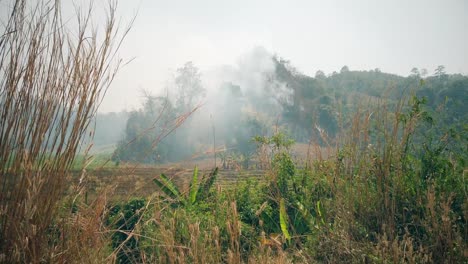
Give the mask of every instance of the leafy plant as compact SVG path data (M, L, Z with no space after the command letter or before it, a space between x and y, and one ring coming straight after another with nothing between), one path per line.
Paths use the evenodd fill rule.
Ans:
M216 168L211 172L200 180L198 176L199 172L197 165L193 172L192 180L190 185L190 189L188 195L182 193L179 189L165 174L161 174L158 178L153 179L153 181L163 192L167 196L171 199L171 203L175 206L185 205L188 206L193 205L209 197L210 191L216 179L218 172L218 168Z

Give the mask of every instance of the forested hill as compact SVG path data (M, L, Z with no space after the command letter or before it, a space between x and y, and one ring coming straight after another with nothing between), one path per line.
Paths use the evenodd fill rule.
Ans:
M287 87L293 91L293 100L284 104L284 118L296 139L306 139L317 125L326 130L329 135L333 135L337 132L340 115L346 118L348 113L352 113L359 107L365 107L383 101L396 103L400 100L414 96L425 100L427 111L444 112L440 121L447 125L455 125L459 127L468 122L468 77L460 74L446 74L443 66L439 66L432 75L428 75L427 70L412 69L411 74L407 77L382 72L378 69L367 71L352 71L346 65L338 72L334 72L328 76L318 70L314 77L308 76L299 72L287 61L275 58L276 68L276 77L280 82L285 82Z

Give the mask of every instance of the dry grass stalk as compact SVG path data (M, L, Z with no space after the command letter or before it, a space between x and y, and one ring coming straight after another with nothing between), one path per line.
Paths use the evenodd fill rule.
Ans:
M109 3L103 36L98 35L98 31L91 26L92 8L84 11L77 9L76 28L72 30L63 21L60 1L39 1L15 0L10 15L0 34L0 116L2 121L0 127L0 249L3 262L40 262L45 258L49 249L49 229L56 215L58 202L64 193L65 178L79 148L81 140L86 134L87 128L105 92L111 83L122 61L116 59L116 52L128 31L120 32L116 25L115 10L117 5Z
M232 201L229 206L226 227L227 225L227 231L229 235L230 240L227 259L227 263L241 263L240 241L241 231L240 221L238 215L236 203L235 201Z

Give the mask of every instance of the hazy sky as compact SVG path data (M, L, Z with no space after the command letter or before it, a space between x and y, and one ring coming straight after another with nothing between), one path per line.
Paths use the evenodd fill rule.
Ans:
M143 89L155 92L163 90L167 80L175 70L190 60L204 72L220 65L235 64L238 57L257 46L263 46L269 51L287 59L302 72L313 76L317 70L322 70L327 74L339 70L345 64L352 70L368 70L378 68L385 72L408 75L412 67L425 68L432 74L437 65L445 65L448 72L468 74L468 0L398 0L309 1L237 0L233 1L211 0L168 0L164 1L146 0L137 1L119 0L120 15L125 23L138 10L137 19L120 52L122 58L136 57L131 63L121 70L101 107L101 111L116 111L126 108L130 109L138 106L141 99L139 90Z

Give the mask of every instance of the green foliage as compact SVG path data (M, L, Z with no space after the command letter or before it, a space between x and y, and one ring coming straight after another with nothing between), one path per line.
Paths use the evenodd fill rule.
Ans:
M276 154L273 160L274 171L277 177L277 185L280 193L282 197L288 195L291 190L291 183L295 174L295 165L292 159L289 154L284 152L279 152L281 153Z
M334 137L338 131L338 120L335 114L333 113L337 110L327 104L322 104L318 109L318 123L321 124L321 128L325 129L330 137Z
M259 224L260 216L270 215L269 212L271 212L271 206L265 202L267 198L267 186L255 179L248 179L248 180L237 185L235 189L235 198L239 212L240 218L243 222L254 227L259 228Z
M171 198L170 203L174 206L186 205L187 206L193 205L202 201L210 197L210 193L216 179L218 172L218 168L216 168L211 172L203 177L200 182L198 179L198 167L195 167L192 178L188 195L183 194L175 184L166 175L162 174L157 178L153 179L153 181L161 190L167 196Z
M276 133L270 137L266 136L261 136L257 135L253 137L253 141L257 143L257 148L261 146L267 146L272 148L274 152L287 151L289 150L294 143L294 140L292 139L286 134L282 132L278 132Z
M117 263L137 263L142 261L140 253L140 244L138 238L130 235L136 227L142 216L142 210L146 203L146 199L133 199L123 204L117 204L110 209L110 213L107 220L108 225L114 230L111 238L112 242L112 247L114 250L118 249L117 254Z

